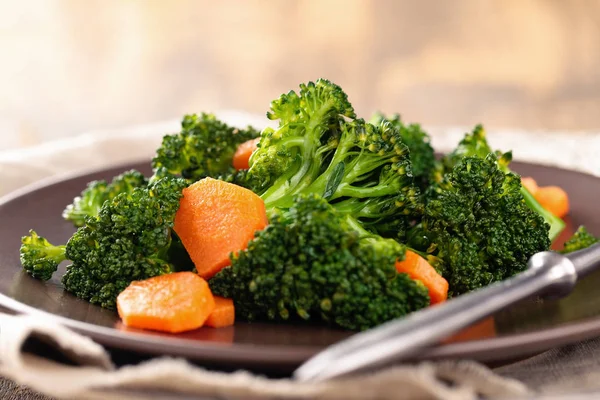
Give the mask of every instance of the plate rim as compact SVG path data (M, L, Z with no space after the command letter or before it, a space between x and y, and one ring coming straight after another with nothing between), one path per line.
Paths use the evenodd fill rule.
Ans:
M132 332L127 332L65 317L33 307L0 293L0 306L12 313L19 315L37 316L60 324L88 337L103 345L124 350L156 355L181 357L192 360L201 360L219 363L244 362L259 366L278 366L295 367L323 349L321 347L306 345L255 345L248 343L229 343L205 342L166 336L155 336ZM440 344L426 348L408 361L422 361L454 358L473 359L482 362L508 360L523 358L523 347L527 346L529 356L554 347L597 336L600 331L600 316L594 317L546 329L503 336ZM80 171L63 173L43 178L4 195L0 199L0 207L32 192L45 189L61 183L112 170L138 168L148 160L133 160L129 162ZM513 161L517 164L539 167L581 175L600 181L600 176L583 171L523 161Z

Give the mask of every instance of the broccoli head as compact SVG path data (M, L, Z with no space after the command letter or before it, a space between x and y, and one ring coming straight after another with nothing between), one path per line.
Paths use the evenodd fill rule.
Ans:
M134 280L141 280L173 271L192 268L190 259L172 229L182 193L187 184L184 179L167 177L158 180L145 187L134 188L130 193L121 193L104 203L95 217L86 217L84 226L80 227L69 240L66 246L53 246L49 242L32 231L30 236L23 238L21 249L21 261L24 269L36 278L47 280L56 271L58 264L64 260L71 261L62 280L65 289L79 297L106 308L114 308L118 294Z
M215 294L233 298L238 317L249 320L266 319L275 321L300 320L324 321L347 329L360 330L369 328L429 305L428 291L421 283L395 271L395 260L404 257L405 247L392 239L384 239L375 235L363 238L346 224L347 216L336 211L324 198L314 195L298 195L289 210L277 212L273 215L267 228L258 232L246 250L232 256L232 264L219 272L209 283Z
M131 193L135 188L147 186L148 181L143 174L135 170L129 170L113 178L112 182L108 183L104 180L98 180L90 182L85 190L79 196L74 199L73 203L66 207L63 213L63 217L67 220L72 222L76 227L84 226L86 217L96 217L104 202L112 199L121 193Z
M120 194L110 201L106 202L95 219L88 219L85 226L80 228L67 243L66 256L72 262L62 280L65 289L79 297L106 308L114 308L117 295L132 282L171 272L175 269L169 258L169 252L172 242L172 229L182 192L186 185L185 179L177 178L164 178L151 183L147 188L137 188L130 194Z
M411 233L411 246L426 252L439 262L435 265L449 282L451 295L458 295L487 285L492 282L502 280L526 269L528 259L534 254L549 249L548 226L540 215L528 208L522 196L520 177L502 170L494 153L484 158L474 157L463 157L439 183L431 186L426 193L426 203L421 223Z
M371 123L378 124L387 119L399 133L403 141L410 151L410 157L415 183L421 188L428 186L431 177L435 170L436 162L434 150L430 143L430 136L417 124L413 124L407 125L403 123L399 114L394 114L391 118L379 113L372 117Z
M20 258L23 269L35 278L43 280L49 280L57 269L59 264L66 259L65 252L66 245L57 246L52 245L48 240L40 236L35 231L30 230L28 235L21 239L22 244L20 250Z
M467 133L455 149L443 158L441 163L443 166L436 176L441 180L444 173L451 171L453 167L465 157L473 157L486 158L488 154L493 153L497 155L499 168L506 173L510 173L509 164L512 160L512 152L502 153L498 151L494 152L488 144L485 131L482 125L477 125L471 133ZM544 208L526 188L521 186L520 191L528 207L543 217L550 227L549 236L551 240L556 239L560 233L565 227L564 221Z
M226 177L230 180L239 178L228 177L236 172L232 164L233 157L239 145L244 142L257 137L260 133L250 126L245 129L239 129L231 127L219 120L213 114L185 115L181 124L181 130L178 134L166 135L152 162L154 173L152 180L159 179L166 176L174 176L181 177L191 183L206 177L211 177L215 178Z
M375 125L356 118L346 95L340 87L326 80L321 79L301 86L299 94L292 92L283 95L273 103L269 117L279 119L278 129L267 128L262 132L258 148L251 156L248 176L263 199L267 208L288 208L294 201L295 195L314 193L329 201L340 212L354 216L362 226L386 236L401 236L407 225L408 217L418 206L418 188L414 187L409 152L398 130L389 122L384 120Z
M561 252L565 254L581 250L589 247L599 242L600 242L600 238L596 237L590 233L585 226L580 226L570 239L566 242L565 242L563 250Z

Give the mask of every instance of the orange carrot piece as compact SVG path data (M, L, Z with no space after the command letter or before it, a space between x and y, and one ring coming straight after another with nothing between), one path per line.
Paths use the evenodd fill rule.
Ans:
M448 282L422 257L413 251L407 250L404 261L396 261L396 270L400 273L406 273L413 279L421 281L427 288L429 292L430 300L431 304L434 304L443 302L447 299L448 291Z
M568 214L570 206L569 205L569 201L567 193L561 188L557 186L543 186L545 187L540 187L534 195L537 201L547 210L559 218L563 218Z
M247 141L239 145L233 157L233 167L237 170L242 170L249 169L249 160L251 155L257 148L260 138L256 138Z
M535 195L535 194L539 188L536 181L531 177L522 177L521 180L522 186L524 186L531 194Z
M443 343L447 343L469 341L490 338L497 336L495 321L494 317L489 317L481 321L462 330L448 338L442 341Z
M207 282L195 273L189 272L180 272L162 275L141 281L133 281L117 298L117 307L119 316L127 327L177 333L196 329L202 326L215 308L215 301Z
M230 326L234 324L235 320L235 311L234 304L232 299L218 296L214 296L215 304L215 308L206 321L204 325L216 328L220 328Z
M264 202L259 196L246 188L222 181L209 178L205 178L184 189L179 209L175 218L174 229L188 252L200 276L208 280L222 269L230 264L230 255L246 248L249 241L253 238L256 231L264 229L267 224L267 218Z

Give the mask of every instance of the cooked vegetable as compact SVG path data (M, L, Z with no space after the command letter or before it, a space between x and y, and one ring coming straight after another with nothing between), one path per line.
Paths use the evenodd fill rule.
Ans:
M538 188L534 195L535 199L547 210L557 217L562 218L566 216L569 212L569 201L567 193L561 188L557 186L544 186Z
M249 161L252 154L257 148L260 138L256 138L247 141L239 145L233 157L233 167L237 170L247 170L249 167Z
M395 267L398 272L408 274L411 278L419 281L427 287L429 294L431 304L435 304L443 302L447 299L449 286L447 281L436 271L434 267L429 264L427 260L412 250L407 250L404 260L396 262Z
M418 250L429 253L432 261L449 283L451 296L455 296L506 278L526 269L528 258L537 252L549 249L548 227L541 215L531 210L523 199L519 175L504 172L495 154L490 154L486 157L465 157L458 161L450 173L445 174L442 180L428 189L423 217L420 224L411 231L409 244Z
M65 258L72 262L62 280L65 289L88 301L109 308L117 307L128 326L177 332L202 326L229 326L238 317L249 320L308 320L356 330L367 329L411 312L511 276L525 269L530 255L547 249L566 224L543 206L562 216L568 211L568 198L554 188L538 188L533 179L521 178L510 171L511 153L493 152L480 125L466 135L453 152L436 162L428 134L418 125L405 125L398 116L375 115L369 123L357 117L345 91L330 81L322 79L304 84L272 101L267 117L278 122L277 127L262 130L232 128L211 114L185 115L180 133L165 136L152 162L154 174L149 180L137 171L127 171L110 182L93 181L63 214L80 227L65 246L54 246L34 232L22 239L21 258L24 269L36 278L48 280ZM565 252L585 247L598 240L581 228L566 245ZM217 300L201 278L208 279Z
M600 242L600 238L596 237L589 232L585 226L580 226L578 229L568 241L564 244L564 248L562 251L562 253L566 254L587 248L599 242Z
M66 259L65 252L66 245L54 246L46 239L40 236L34 231L30 229L29 234L21 239L20 258L21 263L24 269L35 278L43 280L49 280L57 269L59 264Z
M193 272L178 272L133 282L117 296L117 307L119 315L126 326L136 328L175 333L193 330L203 326L215 308L215 301L206 281Z
M78 229L67 243L64 255L57 253L56 249L33 234L26 242L35 242L37 246L22 246L21 255L25 268L36 269L30 267L45 261L43 278L49 278L48 272L56 267L57 263L65 259L72 261L62 279L65 289L79 297L106 308L114 308L117 295L132 282L171 272L177 268L169 257L173 242L171 229L181 196L186 183L182 178L163 178L144 188L136 188L130 193L121 193L111 200L105 202L96 217L86 218L86 225Z
M265 319L278 321L299 320L323 321L349 329L366 329L427 306L430 302L427 290L423 284L410 278L407 274L396 273L395 261L404 257L405 248L392 239L384 239L377 236L362 238L346 224L347 217L334 209L327 201L316 195L301 195L295 198L289 210L275 213L265 229L256 233L256 237L248 244L248 248L233 256L231 266L223 269L209 281L213 294L233 298L237 316L249 320Z
M280 120L278 129L267 128L262 132L258 149L251 156L248 177L257 193L261 195L268 210L276 208L286 208L292 205L297 194L318 194L327 200L339 211L355 219L354 223L385 236L401 237L409 224L409 215L415 212L418 190L413 183L409 152L399 132L386 120L377 125L369 124L360 119L354 119L355 113L346 95L340 87L326 80L321 80L300 85L300 93L291 91L272 102L268 118Z
M121 193L131 193L135 188L144 187L149 183L143 174L135 170L129 170L113 178L110 184L103 180L99 180L90 182L85 190L79 196L74 199L73 204L67 206L63 213L63 217L71 222L78 227L84 226L86 217L96 217L105 201L112 199Z
M204 325L215 328L220 328L230 326L234 324L235 320L235 309L234 304L232 299L218 296L214 296L215 305L214 309L208 317Z
M231 253L244 249L257 231L262 229L268 224L264 204L261 198L249 190L233 184L210 178L204 178L183 190L183 197L176 215L174 229L188 252L194 264L199 275L206 279L210 279L217 272L230 263L229 257Z
M181 131L177 134L165 136L161 146L152 162L155 173L153 179L157 179L166 176L175 176L182 177L191 183L206 177L226 177L236 172L233 166L233 157L240 144L258 136L259 132L253 128L239 129L231 127L220 121L212 114L203 113L199 115L187 115L183 118Z
M423 189L427 186L434 172L436 164L434 150L430 143L430 136L417 124L404 125L399 114L394 114L391 118L379 113L372 117L371 122L376 125L381 123L386 118L394 128L398 130L403 141L409 149L413 175L416 183Z
M443 158L442 163L444 172L450 172L455 165L466 157L470 157L475 156L481 158L487 157L489 153L494 153L487 141L485 131L481 125L477 125L471 133L467 133L454 151ZM549 236L551 240L556 239L560 233L566 227L564 221L544 208L526 188L521 186L520 191L528 207L542 216L546 222L550 225ZM506 173L511 172L508 166L513 157L511 152L506 153L494 152L498 157L499 164L500 169ZM442 175L437 175L440 180Z

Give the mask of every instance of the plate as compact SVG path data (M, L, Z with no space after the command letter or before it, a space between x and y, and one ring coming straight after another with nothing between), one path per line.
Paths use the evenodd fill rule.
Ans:
M63 290L60 281L65 266L48 283L35 280L20 270L19 253L20 239L31 227L54 243L64 243L74 231L72 225L61 218L62 211L91 179L108 179L126 169L135 168L149 175L148 162L113 168L90 174L42 183L13 194L0 202L0 305L11 312L45 316L55 320L111 348L148 355L162 355L179 356L207 364L225 367L289 371L325 347L352 334L350 332L313 325L299 325L237 322L234 327L217 329L205 328L182 334L172 335L129 329L123 326L115 312L98 307L76 298ZM447 358L468 358L495 365L531 355L556 346L600 335L600 271L581 280L572 295L560 300L531 299L513 306L435 346L425 349L415 357L417 361ZM555 184L563 187L570 195L572 210L567 220L568 227L558 242L562 243L579 224L584 224L595 234L600 233L600 217L596 205L600 195L600 179L586 174L554 168L514 162L513 169L525 176L532 176L542 185Z

